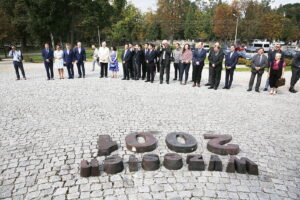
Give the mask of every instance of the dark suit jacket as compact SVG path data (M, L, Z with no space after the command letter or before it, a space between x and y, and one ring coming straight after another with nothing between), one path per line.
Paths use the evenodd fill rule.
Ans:
M237 52L235 50L231 57L230 58L231 52L227 53L226 57L225 58L225 66L229 66L234 69L235 69L238 62L239 56Z
M274 61L275 61L275 57L277 53L279 53L283 56L281 56L281 60L284 60L285 56L283 51L281 50L278 51L274 50L273 51L269 51L268 56L269 66L269 68Z
M300 67L300 51L298 51L294 56L292 62L292 66L295 67Z
M66 63L70 63L74 62L74 53L72 49L71 50L70 48L69 53L68 55L67 50L64 50L63 55L63 61Z
M170 63L171 60L172 50L171 46L169 46L165 48L161 48L159 52L160 61L164 60L163 59L163 56L165 52L165 61L168 63Z
M260 60L260 56L261 55L257 54L253 56L251 60L251 64L252 72L256 72L257 70L256 71L255 67L259 67L262 68L258 71L261 73L265 72L264 71L264 68L267 68L268 66L268 60L267 56L263 54L261 59Z
M75 48L74 53L74 60L80 63L83 63L81 62L86 61L86 53L84 48L81 48L81 52L79 54L78 48Z
M157 55L156 56L156 51L154 50L150 51L150 49L146 55L146 59L145 57L147 64L154 64L155 63L155 59Z
M135 50L133 56L133 62L139 65L142 63L143 54L142 50Z
M224 57L224 53L220 50L217 55L216 53L213 49L211 52L210 50L209 58L208 56L210 67L213 64L215 64L215 67L221 67L222 69L222 64Z
M193 65L196 65L196 62L199 62L200 64L204 64L204 62L206 57L206 53L207 53L205 49L202 48L201 50L197 49L196 48L193 52Z
M125 61L125 63L130 63L132 58L132 51L131 53L130 49L127 49L126 55L123 54L125 54L125 50L123 50L121 56L122 62Z
M49 49L48 53L46 49L43 49L42 52L42 56L45 63L47 59L51 62L53 62L54 54L53 50L51 49Z

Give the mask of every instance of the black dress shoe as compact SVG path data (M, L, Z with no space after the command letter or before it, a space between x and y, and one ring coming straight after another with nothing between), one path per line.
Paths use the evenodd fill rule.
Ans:
M228 89L225 85L222 89Z
M154 83L154 81L151 81L151 83Z
M207 88L209 89L213 89L215 88L211 86L209 87Z
M100 78L103 78L103 76L100 76Z
M249 92L253 90L249 88L247 91Z
M21 79L19 78L16 79L17 81Z
M27 78L25 77L22 78L25 80L27 80Z
M214 86L214 90L217 90L219 88L215 87Z
M130 80L128 77L126 80Z
M163 84L162 80L161 82L160 80L160 84Z
M174 78L173 81L176 81L177 79L178 78Z
M150 82L150 80L146 80L145 82Z
M165 82L168 84L169 84L169 81Z
M290 88L289 91L292 93L297 93L297 92L294 88Z
M126 80L126 78L121 79L124 80ZM100 76L100 78L101 78L101 77Z
M78 78L83 78L80 76L78 76Z
M210 83L206 83L205 86L210 86L211 84Z
M263 91L268 91L268 88L264 88Z
M255 89L255 92L259 93L260 91L257 89Z

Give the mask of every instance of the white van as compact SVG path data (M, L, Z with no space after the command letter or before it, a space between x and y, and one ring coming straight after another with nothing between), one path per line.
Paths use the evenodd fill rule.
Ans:
M252 44L250 48L251 49L255 50L256 52L259 48L263 48L265 52L269 52L270 48L270 42L269 42L266 40L263 41L258 39L255 39Z

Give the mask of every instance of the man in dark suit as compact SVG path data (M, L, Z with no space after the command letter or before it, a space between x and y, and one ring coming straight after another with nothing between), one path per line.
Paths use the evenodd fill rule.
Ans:
M146 58L147 70L147 80L144 82L149 82L153 83L154 81L155 65L156 51L154 50L154 46L153 44L149 44L149 50L146 55L145 60Z
M77 78L83 78L81 77L85 78L85 70L84 63L86 60L86 53L84 48L82 48L82 45L80 41L79 43L78 41L77 46L74 51L74 60L77 65L79 77Z
M296 84L300 77L300 44L296 49L296 54L295 54L293 59L292 62L292 75L290 85L289 91L292 93L296 93L297 92L294 88L295 84Z
M53 63L54 54L52 49L49 48L49 44L47 42L45 45L45 49L42 50L42 56L43 58L46 71L48 80L54 80Z
M121 55L122 62L123 66L123 73L124 75L122 80L129 80L130 66L131 63L130 63L132 59L132 53L129 48L128 44L125 44L124 50L123 51Z
M236 66L238 62L239 56L237 52L235 51L235 47L233 44L230 48L230 52L226 55L225 60L225 66L226 72L225 85L223 89L230 89L231 86L233 81L233 77Z
M208 57L209 61L209 65L211 69L210 72L211 78L210 87L207 89L213 89L217 90L220 82L222 69L222 65L224 57L224 53L220 50L220 46L215 46L213 50L211 50Z
M144 44L144 48L142 52L142 80L144 80L146 78L147 68L145 57L148 51L148 45L150 44L146 43Z
M207 53L205 49L203 49L203 43L201 42L196 45L196 49L193 52L193 77L194 75L193 80L194 82L193 87L197 86L196 85L196 83L199 88L200 86L202 71L204 66L204 62L206 58L206 53Z
M142 56L143 52L142 51L142 46L137 44L135 47L133 55L133 59L134 75L133 79L135 80L139 80L140 77L141 79L141 72Z
M204 85L206 86L210 86L211 84L212 75L212 71L214 70L210 64L209 69L208 82ZM220 43L218 42L216 42L214 46L215 47L219 46L221 50L221 48ZM213 49L215 48L212 48L211 47L210 52L215 50Z
M66 44L66 48L63 53L63 58L64 64L67 68L68 73L68 77L69 79L73 79L74 77L74 67L73 62L74 64L74 53L72 49L71 50L71 46L70 44Z
M164 83L163 82L163 78L165 70L166 72L166 83L169 84L170 72L170 65L172 53L172 49L167 40L164 40L162 43L162 47L160 49L160 56L159 60L161 64L160 67L160 84Z
M251 91L254 83L255 76L257 75L257 80L255 90L257 92L259 92L259 88L261 83L261 79L264 72L264 69L268 67L268 59L266 55L264 55L264 51L261 47L258 51L258 53L252 57L251 62L251 77L249 83L249 89L246 91Z
M132 44L130 43L128 44L129 48L130 52L131 52L131 56L128 67L129 67L129 74L131 79L134 80L134 65L133 61L134 49Z

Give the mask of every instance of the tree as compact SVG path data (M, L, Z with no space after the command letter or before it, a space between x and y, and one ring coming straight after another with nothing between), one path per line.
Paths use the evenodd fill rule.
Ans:
M272 41L280 39L283 33L284 29L284 24L288 22L287 18L286 18L279 14L275 12L269 12L271 13L266 13L263 18L264 23L262 25L260 28L262 31L264 38L266 38Z
M161 27L162 29L163 37L168 37L171 41L173 44L173 40L176 34L183 32L184 22L185 17L187 12L187 8L189 7L190 1L188 0L158 0L157 5L158 6L157 13L158 17L160 20Z
M221 39L226 40L233 38L233 37L235 33L236 19L233 15L234 14L234 10L230 5L221 3L215 10L215 14L213 18L213 30L216 36Z

